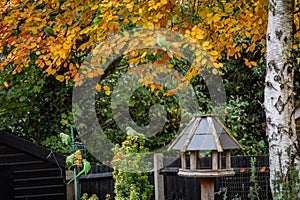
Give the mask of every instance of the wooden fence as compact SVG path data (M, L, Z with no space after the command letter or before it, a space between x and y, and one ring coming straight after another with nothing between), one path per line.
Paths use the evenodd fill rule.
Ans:
M271 199L269 183L269 167L268 169L269 161L268 156L234 156L231 158L232 162L232 166L236 172L235 176L231 177L215 178L215 191L220 193L215 195L216 200L223 199L223 196L226 192L227 199L232 199L238 197L242 200L248 200L249 187L251 186L250 179L251 172L250 167L250 161L251 157L255 157L257 161L256 163L257 173L256 173L260 187L260 199L266 200ZM201 192L200 189L200 178L191 178L179 177L177 173L180 166L180 159L177 160L159 171L163 175L164 199L167 200L199 200ZM106 194L110 194L113 200L114 195L113 186L112 169L106 166L103 165L99 166L93 166L89 175L80 177L81 189L82 193L95 194L102 200L104 200ZM202 158L201 164L208 166L212 165L210 159ZM150 182L154 184L154 177L152 173L149 178ZM151 200L154 200L154 192L152 198Z

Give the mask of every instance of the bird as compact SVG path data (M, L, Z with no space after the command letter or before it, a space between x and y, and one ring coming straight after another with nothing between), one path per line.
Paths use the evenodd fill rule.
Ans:
M55 34L52 28L51 27L46 25L46 27L45 25L43 29L45 33L51 36L55 36Z
M83 159L83 168L76 176L69 180L68 184L71 183L76 177L76 179L83 174L87 175L87 174L90 170L91 169L91 165L90 162L89 162L85 159Z
M75 159L75 154L70 154L72 155L67 156L66 161L66 165L69 170L71 170L69 169L73 166L71 165L74 165Z
M167 41L162 35L158 34L157 37L157 42L159 46L166 49L168 56L172 59L173 59L173 55L171 54L169 46Z
M60 136L63 143L67 145L69 145L71 143L71 139L70 136L62 132L63 133L60 133L59 137Z

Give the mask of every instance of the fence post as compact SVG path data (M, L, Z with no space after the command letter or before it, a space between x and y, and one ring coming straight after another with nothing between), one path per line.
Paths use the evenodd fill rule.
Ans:
M155 200L164 200L164 179L163 175L160 175L160 169L163 168L163 154L161 153L157 153L155 154L154 155L154 178L155 196Z

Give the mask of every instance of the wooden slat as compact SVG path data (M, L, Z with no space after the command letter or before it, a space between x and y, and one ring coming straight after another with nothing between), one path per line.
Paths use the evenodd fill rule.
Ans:
M17 179L13 180L16 182L27 181L34 181L45 180L56 179L60 179L63 177L57 176L53 176L51 177L43 177L31 178Z
M31 195L23 195L15 196L15 199L19 199L34 198L39 198L43 199L43 197L52 197L59 196L63 196L66 194L62 193L50 193L52 194L47 194Z
M26 178L42 177L49 176L63 176L63 172L62 170L61 172L59 168L44 168L42 169L32 169L34 170L29 169L23 170L19 170L13 171L13 177L17 179Z
M20 166L27 165L32 165L41 163L45 163L42 161L39 160L35 161L28 161L18 162L4 163L0 163L0 166L9 166L22 165Z
M3 154L1 155L0 153L0 159L6 159L4 158L10 157L23 156L27 154L23 153L11 153L9 154ZM4 160L0 160L2 161Z
M34 190L39 189L52 188L56 188L63 187L65 186L61 184L59 185L49 185L35 186L23 187L13 188L16 190Z
M79 180L83 180L96 179L112 178L113 174L112 176L112 172L102 172L104 173L99 173L84 175L80 176Z
M17 181L14 180L14 186L15 188L24 187L34 186L45 185L55 185L64 184L64 179L61 177L58 177L54 178L50 178L46 179L41 178L33 180L27 180L25 179Z
M212 134L214 138L216 143L216 147L218 152L223 152L222 146L220 142L219 137L214 126L214 125L213 121L211 117L207 117L207 121L210 128Z
M59 169L57 168L45 168L41 169L36 169L22 170L15 170L14 173L21 173L36 172L34 173L39 172L43 172L52 171L56 171Z

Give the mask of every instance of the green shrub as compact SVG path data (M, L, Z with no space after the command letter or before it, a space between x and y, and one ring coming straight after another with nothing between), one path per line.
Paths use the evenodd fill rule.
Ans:
M152 194L153 187L150 183L148 179L148 172L146 172L150 165L146 162L144 162L148 149L144 147L146 140L142 135L137 136L127 136L126 140L123 142L121 148L118 144L113 150L115 155L113 161L113 166L114 170L113 175L115 182L115 189L114 191L116 195L114 200L149 200Z

